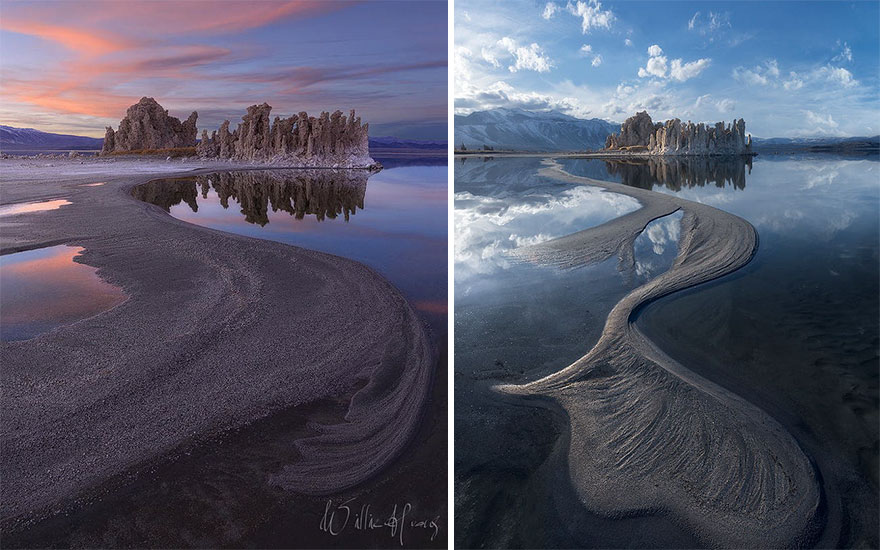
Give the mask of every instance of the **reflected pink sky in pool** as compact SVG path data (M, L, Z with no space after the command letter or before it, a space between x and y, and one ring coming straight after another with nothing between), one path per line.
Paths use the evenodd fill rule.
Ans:
M90 317L121 303L126 297L120 288L103 281L97 274L95 268L75 262L74 258L84 249L80 247L61 245L0 256L0 338L6 341L27 339L59 326Z
M29 213L53 210L65 205L72 204L68 201L63 199L33 202L0 206L0 217L10 216L25 213Z

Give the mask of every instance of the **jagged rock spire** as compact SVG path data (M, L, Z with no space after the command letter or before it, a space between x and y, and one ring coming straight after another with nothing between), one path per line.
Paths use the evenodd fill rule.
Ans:
M196 144L196 123L198 115L195 111L183 123L176 117L169 116L168 111L151 97L143 97L140 101L127 109L126 115L120 122L118 130L114 132L111 127L107 128L102 153L132 151L137 150L188 147Z
M718 122L712 127L708 127L702 123L695 124L690 121L684 123L678 119L673 119L663 123L653 123L647 112L643 111L628 119L622 124L620 133L607 136L605 150L655 155L728 155L751 154L751 137L746 135L744 119L735 120L728 127L722 122Z
M338 110L332 113L323 112L317 117L310 117L305 111L287 118L276 117L270 124L271 105L263 104L249 106L237 130L229 134L229 121L225 121L214 138L207 139L205 133L198 149L199 155L206 158L216 157L238 160L297 160L310 164L339 165L363 164L359 161L353 163L351 159L369 159L368 124L362 124L352 108L348 117Z

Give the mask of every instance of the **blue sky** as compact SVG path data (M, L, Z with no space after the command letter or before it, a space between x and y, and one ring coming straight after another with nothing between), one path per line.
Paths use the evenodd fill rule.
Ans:
M152 96L175 116L186 117L193 109L199 112L198 128L216 129L225 118L237 124L248 105L267 101L277 115L354 108L371 126L370 135L422 139L445 139L447 135L447 5L445 1L405 0L363 2L299 0L188 0L174 3L157 0L67 0L62 3L51 1L0 1L0 124L64 133L103 137L105 125L117 126L127 107L145 96Z
M519 107L536 110L553 109L584 118L596 117L619 122L643 109L657 119L677 118L709 122L745 118L748 131L757 137L843 135L880 135L880 57L880 2L788 2L554 1L515 1L457 0L455 4L455 107L457 115L495 107Z

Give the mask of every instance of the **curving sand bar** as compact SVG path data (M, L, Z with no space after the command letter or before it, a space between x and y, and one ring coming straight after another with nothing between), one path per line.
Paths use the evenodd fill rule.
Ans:
M65 242L86 248L79 261L98 268L100 276L124 289L128 300L103 313L25 341L0 343L0 386L2 390L0 433L0 524L4 533L55 512L105 482L183 448L284 409L326 398L351 398L344 424L314 427L315 435L298 441L299 458L281 467L273 481L291 490L311 494L333 494L370 479L400 454L419 424L432 382L435 355L422 323L398 291L368 267L351 260L270 241L254 239L190 225L131 195L131 188L150 179L177 174L197 175L218 170L216 165L189 162L85 160L84 164L59 161L52 166L28 161L2 161L2 204L12 204L44 198L65 199L71 203L50 211L5 218L0 248L2 254Z
M683 210L678 256L670 270L626 295L610 312L600 339L586 355L559 372L528 384L496 386L503 393L551 397L565 409L570 423L568 466L571 480L584 506L592 512L612 517L646 514L667 514L711 547L801 547L815 541L823 526L825 509L819 480L811 461L783 426L754 405L682 366L665 354L635 328L634 317L640 307L663 296L728 274L749 263L757 248L757 232L747 221L712 207L656 192L569 175L555 161L546 161L541 176L599 187L638 199L644 208L585 231L516 250L519 258L566 268L601 261L617 254L623 266L633 263L633 242L651 220Z

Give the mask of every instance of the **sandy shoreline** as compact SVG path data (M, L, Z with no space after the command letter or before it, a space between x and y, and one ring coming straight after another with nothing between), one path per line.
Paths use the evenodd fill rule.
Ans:
M587 355L557 373L525 385L498 387L508 393L551 397L563 407L569 419L568 472L582 502L590 511L613 518L646 513L669 515L708 545L771 546L804 545L815 541L825 521L825 504L814 466L791 435L779 423L751 403L694 373L669 357L638 331L632 321L640 307L662 296L730 273L749 262L757 246L757 235L748 222L719 210L664 194L570 175L550 160L543 176L600 187L637 198L644 208L595 228L519 250L516 255L532 262L570 267L601 261L616 254L625 268L632 260L632 242L650 221L681 209L683 214L679 255L669 271L627 294L610 312L600 340Z
M154 178L240 168L232 163L151 160L107 160L101 159L3 160L0 198L2 204L63 197L72 203L57 210L15 217L3 222L0 254L61 243L86 247L81 261L98 268L101 277L123 288L130 298L110 311L22 342L2 343L2 459L3 496L0 512L4 529L47 513L58 504L140 462L295 405L356 393L344 422L299 443L299 456L276 482L295 491L316 494L337 492L362 482L393 460L412 438L429 395L435 358L421 322L397 290L367 267L350 260L269 241L257 240L189 225L129 196L131 187Z

